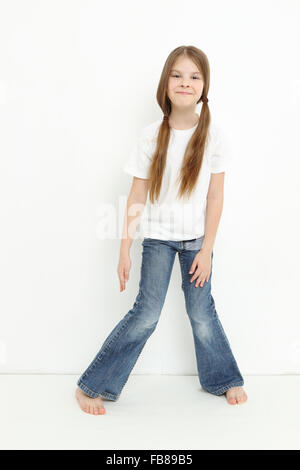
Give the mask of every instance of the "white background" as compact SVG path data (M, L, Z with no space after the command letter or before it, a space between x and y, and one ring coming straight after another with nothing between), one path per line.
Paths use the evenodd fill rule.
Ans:
M215 243L212 288L217 310L242 374L296 374L300 372L299 228L299 125L300 91L299 42L300 1L275 1L151 1L7 1L0 2L0 125L1 285L0 372L5 373L81 373L88 365L114 326L132 306L138 291L141 257L141 238L135 239L131 250L132 268L126 290L120 293L117 271L120 243L119 232L107 239L98 237L99 212L104 204L112 204L122 225L123 212L118 203L128 196L132 178L121 170L141 128L162 116L156 100L156 89L165 60L173 49L181 45L195 45L207 54L211 69L211 83L208 95L211 112L222 126L231 146L230 168L225 176L225 196L223 212ZM168 293L157 329L149 339L134 369L136 373L197 374L191 327L185 309L178 258L176 257Z

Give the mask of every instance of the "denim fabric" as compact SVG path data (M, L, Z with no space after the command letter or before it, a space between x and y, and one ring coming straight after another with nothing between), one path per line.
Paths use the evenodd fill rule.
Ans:
M142 244L143 248L142 255L141 274L138 293L133 306L113 329L88 367L78 380L77 385L89 396L95 398L99 396L113 401L117 400L128 379L131 372L148 339L156 328L165 299L176 254L178 252L182 279L181 287L184 293L186 310L191 324L194 342L199 380L203 389L215 395L220 395L233 386L242 386L244 381L232 352L230 345L217 314L214 301L211 292L211 285L212 269L208 282L204 282L203 286L195 288L195 281L189 282L192 276L189 271L195 256L201 248L204 236L193 240L177 241L162 240L150 238L144 238Z

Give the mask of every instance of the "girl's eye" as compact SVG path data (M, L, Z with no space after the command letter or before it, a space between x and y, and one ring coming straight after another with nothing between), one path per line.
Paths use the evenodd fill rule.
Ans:
M172 77L176 78L180 76L178 75L172 75ZM198 80L200 78L195 76L192 78L194 78Z

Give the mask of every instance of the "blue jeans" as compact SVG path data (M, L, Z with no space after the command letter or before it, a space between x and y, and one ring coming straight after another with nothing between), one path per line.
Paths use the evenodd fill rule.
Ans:
M196 239L185 241L173 241L148 238L144 238L142 243L143 249L142 254L141 275L138 293L133 306L113 329L88 367L78 380L77 385L88 395L93 398L100 396L109 400L116 401L127 381L132 370L148 339L156 328L165 299L176 254L178 252L182 278L182 283L181 287L184 293L186 310L191 324L194 342L199 380L203 389L215 395L220 395L233 386L242 386L244 382L224 331L216 312L214 300L211 294L211 271L208 283L204 282L203 286L195 288L195 281L189 282L192 276L189 271L195 256L202 246L204 236Z

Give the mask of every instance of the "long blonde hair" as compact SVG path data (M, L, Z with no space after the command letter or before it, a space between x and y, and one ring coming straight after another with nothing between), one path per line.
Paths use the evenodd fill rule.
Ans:
M210 114L208 103L204 101L208 94L210 78L210 71L208 59L204 52L193 46L180 46L175 49L169 54L162 71L156 95L157 101L165 116L169 116L171 112L171 103L167 93L169 75L173 65L179 56L185 55L189 57L197 66L202 73L204 83L202 95L197 104L204 99L199 119L198 124L187 146L184 157L179 176L180 184L178 192L178 197L190 197L191 193L195 190L197 180L202 164L208 130L210 123ZM156 146L150 166L148 174L149 184L149 198L152 203L159 198L166 161L170 135L170 127L168 119L163 119L159 127Z

